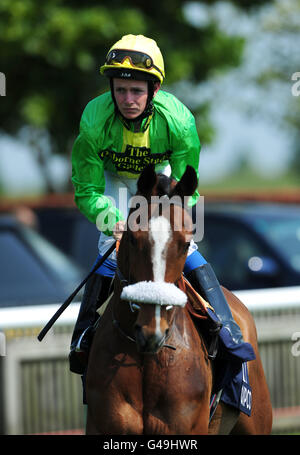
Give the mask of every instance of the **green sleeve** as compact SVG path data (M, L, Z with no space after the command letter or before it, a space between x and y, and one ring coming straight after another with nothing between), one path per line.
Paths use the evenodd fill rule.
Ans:
M201 147L195 123L195 118L191 115L186 123L185 127L182 128L181 132L182 133L175 138L173 146L173 152L170 158L170 162L172 171L172 177L178 181L179 181L186 169L187 164L191 166L196 170L198 182L199 180L199 173L198 169L199 165L199 159ZM188 202L191 207L196 203L199 197L198 188Z
M80 211L92 222L96 224L99 231L103 232L107 235L112 235L112 229L115 223L124 218L119 210L115 207L110 199L104 195L105 187L105 181L103 163L97 154L97 147L95 142L88 133L83 122L81 122L80 133L75 141L72 152L72 180L75 191L75 202Z

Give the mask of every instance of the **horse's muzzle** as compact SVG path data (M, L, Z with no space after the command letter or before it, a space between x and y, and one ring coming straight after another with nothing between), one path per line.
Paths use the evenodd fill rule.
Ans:
M143 330L141 326L137 325L135 327L135 335L136 343L138 351L142 354L155 354L163 347L166 340L168 336L169 329L168 328L164 334L160 334L154 333L148 334Z

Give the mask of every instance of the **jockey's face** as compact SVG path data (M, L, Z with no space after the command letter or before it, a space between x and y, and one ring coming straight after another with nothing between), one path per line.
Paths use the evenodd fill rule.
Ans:
M146 81L132 80L125 80L121 78L114 78L114 94L116 102L120 112L125 118L129 120L133 120L143 113L145 109L147 101L148 95L148 85Z

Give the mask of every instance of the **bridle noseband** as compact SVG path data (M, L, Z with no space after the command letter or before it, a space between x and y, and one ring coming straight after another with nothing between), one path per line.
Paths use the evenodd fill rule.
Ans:
M136 343L136 339L127 334L122 328L120 322L116 319L113 306L112 307L112 321L114 326L122 336L128 340L128 341ZM118 279L120 283L122 288L131 284L130 280L126 279L121 271L118 266L117 266L115 274L115 278L117 278ZM170 330L167 336L163 337L159 347L165 347L169 348L176 351L176 347L173 346L168 344L165 344L165 341L171 336L172 330ZM140 307L140 306L133 302L129 301L130 308L132 312L137 311Z

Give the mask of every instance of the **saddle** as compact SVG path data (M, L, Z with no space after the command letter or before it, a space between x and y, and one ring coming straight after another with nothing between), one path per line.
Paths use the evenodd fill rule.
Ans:
M188 298L188 303L187 301L186 307L193 316L197 318L204 319L208 317L207 308L209 308L214 311L212 306L198 293L195 290L186 278L182 274L177 284L179 288L186 294Z
M219 333L222 327L222 324L212 319L207 310L214 312L213 307L196 291L185 277L182 274L177 284L179 288L187 295L188 299L186 306L187 311L189 312L195 324L196 329L202 334L207 348L209 360L215 360L218 350L218 343Z

